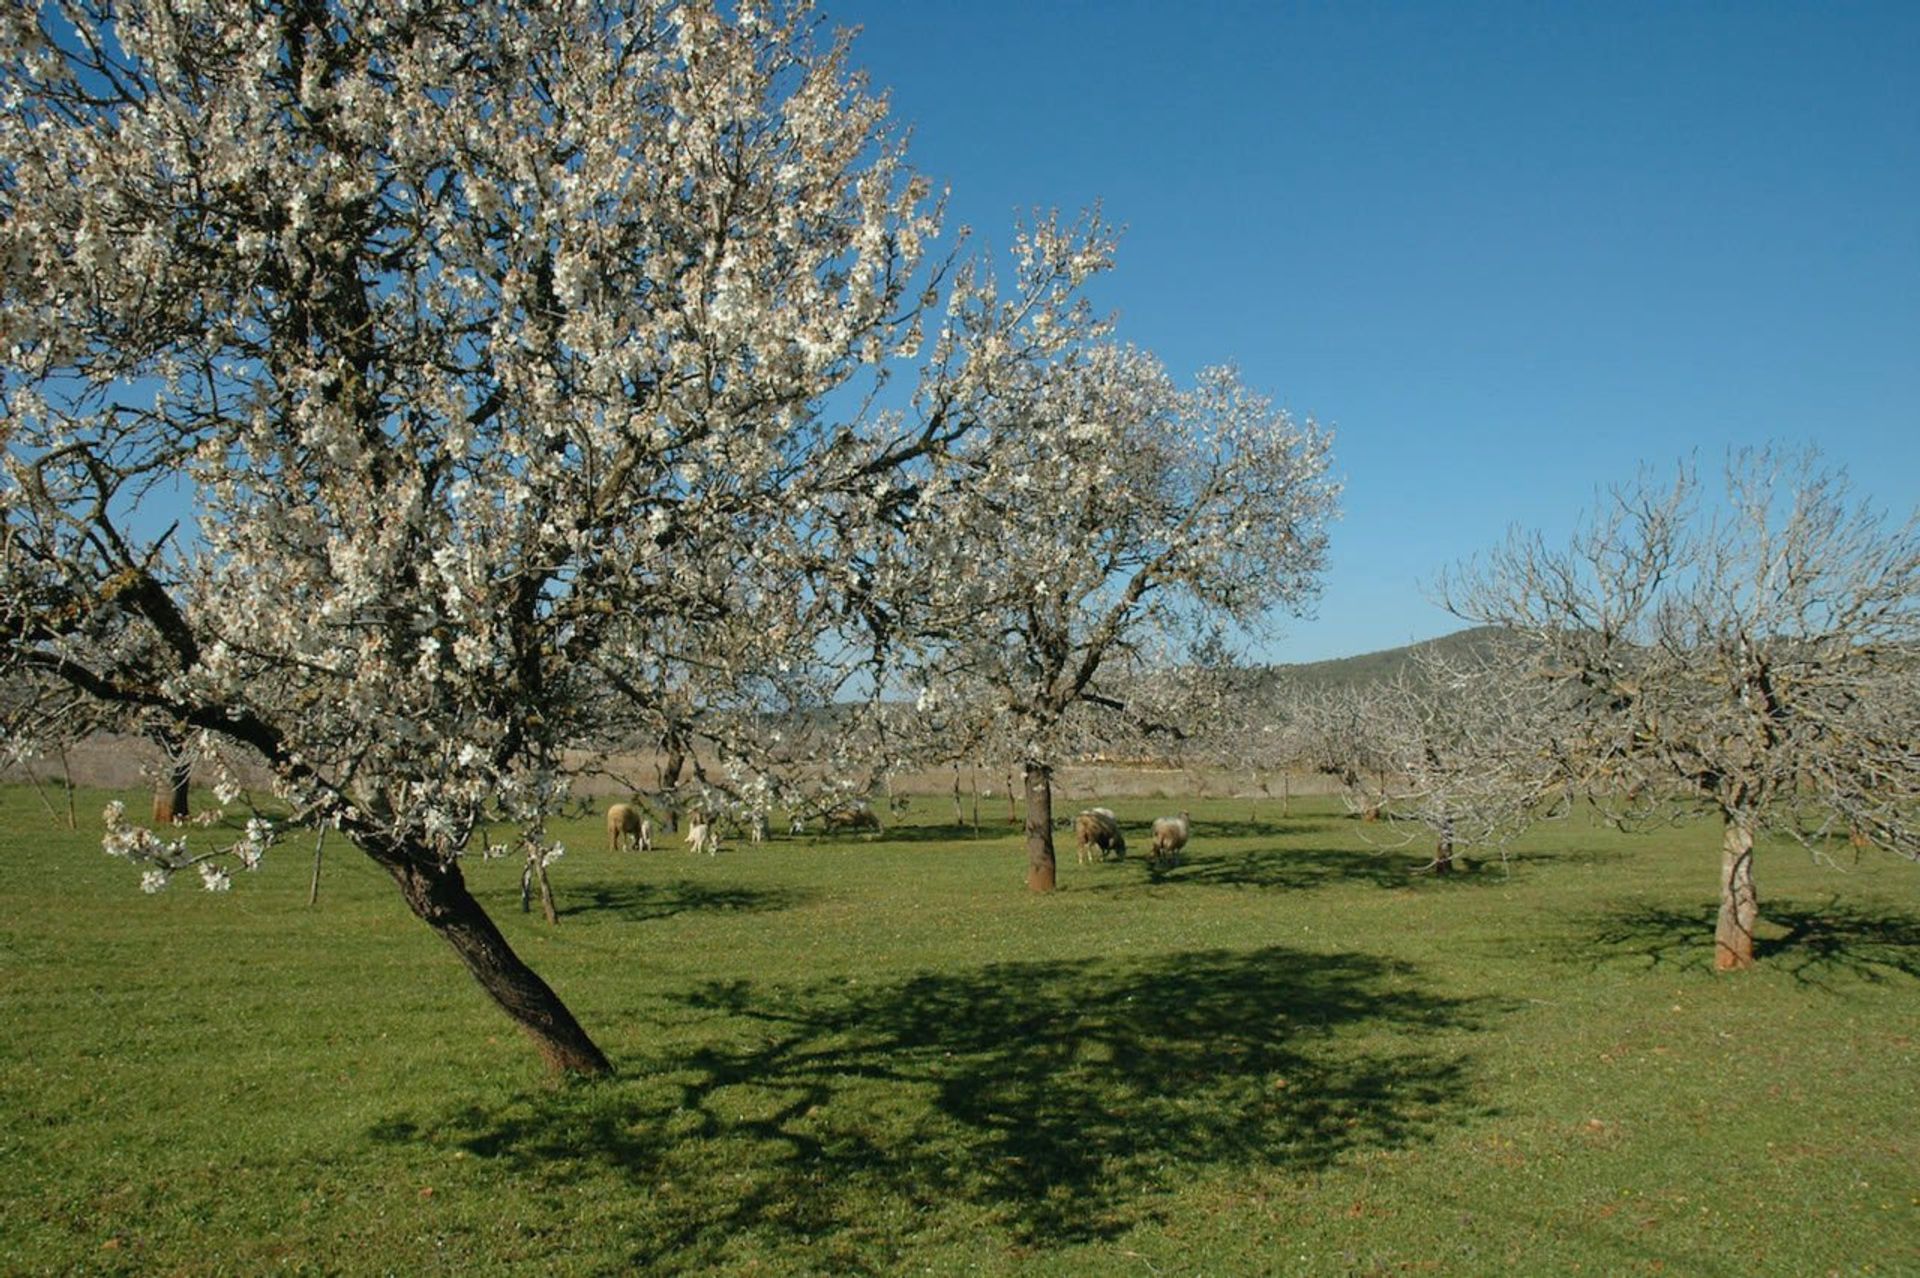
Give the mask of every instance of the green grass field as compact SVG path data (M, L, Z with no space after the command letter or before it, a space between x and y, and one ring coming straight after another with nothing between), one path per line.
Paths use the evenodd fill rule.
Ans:
M1335 812L1201 802L1189 863L1156 881L1138 860L1079 869L1066 835L1060 892L1040 899L1023 891L1024 851L1004 824L973 838L927 800L914 823L872 841L795 838L694 859L681 850L610 856L593 820L561 832L571 850L554 867L560 926L519 912L517 862L470 863L476 893L617 1062L614 1080L560 1085L369 863L330 843L318 907L306 906L311 839L301 835L221 896L183 880L150 898L86 825L106 796L83 795L78 834L51 819L29 789L0 790L0 1268L9 1273L1286 1274L1431 1273L1920 1274L1920 869L1870 853L1841 873L1788 846L1766 848L1758 868L1767 937L1761 970L1727 978L1709 970L1717 832L1700 826L1629 837L1576 822L1541 828L1498 863L1443 881L1408 875L1425 857L1373 849ZM1152 807L1118 805L1138 828Z

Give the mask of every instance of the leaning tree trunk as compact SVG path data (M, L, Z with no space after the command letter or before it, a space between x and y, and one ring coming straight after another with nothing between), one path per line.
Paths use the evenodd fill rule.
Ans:
M1034 892L1051 892L1056 887L1056 863L1052 832L1051 768L1043 764L1029 761L1025 768L1025 801L1026 811L1024 831L1029 860L1027 886Z
M1746 969L1754 965L1754 931L1758 917L1757 896L1753 876L1753 835L1751 827L1729 816L1724 826L1721 883L1721 901L1715 936L1715 968L1722 971Z
M468 891L457 863L440 861L422 848L362 847L391 874L412 911L452 947L484 991L532 1040L551 1071L585 1075L611 1074L611 1064L552 989L514 953L497 926Z

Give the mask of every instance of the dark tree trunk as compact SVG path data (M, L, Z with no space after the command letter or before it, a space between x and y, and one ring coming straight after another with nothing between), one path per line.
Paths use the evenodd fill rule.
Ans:
M532 1041L551 1071L585 1075L611 1074L609 1061L550 987L522 961L466 887L458 863L440 863L422 848L366 847L362 849L391 874L412 911L450 945L485 992Z
M1043 893L1053 891L1056 885L1056 864L1052 827L1051 769L1044 764L1029 761L1024 771L1026 816L1024 829L1029 861L1027 884L1030 890Z
M1445 874L1453 872L1454 832L1453 824L1450 817L1443 819L1436 850L1434 869L1435 874Z
M1758 920L1757 893L1753 876L1753 836L1751 828L1729 817L1724 827L1721 884L1721 901L1715 936L1715 968L1722 971L1747 969L1754 965L1754 930Z

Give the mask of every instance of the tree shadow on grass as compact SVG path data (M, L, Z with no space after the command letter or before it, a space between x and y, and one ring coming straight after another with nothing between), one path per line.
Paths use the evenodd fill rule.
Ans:
M1190 818L1190 826L1193 839L1198 842L1220 839L1270 838L1311 833L1330 834L1344 827L1341 818L1325 814L1314 814L1297 817L1282 817L1239 819L1229 818ZM1140 822L1142 845L1150 842L1152 821Z
M561 1180L623 1178L633 1189L633 1268L655 1273L726 1271L751 1256L805 1257L836 1272L891 1272L907 1237L956 1243L984 1226L993 1234L978 1245L1030 1249L1110 1238L1161 1216L1169 1196L1202 1171L1316 1171L1357 1150L1407 1148L1483 1110L1458 1033L1498 1010L1491 1001L1453 999L1423 987L1414 968L1363 955L1307 953L1277 947L1251 952L1206 951L1122 966L1092 961L1011 964L872 984L840 980L790 988L745 981L707 983L679 998L686 1017L716 1019L702 1046L625 1066L630 1073L601 1087L529 1094L496 1111L470 1109L424 1126L391 1121L376 1138L451 1142L520 1174Z
M817 837L821 842L851 841L864 838L872 841L894 843L932 842L953 843L983 842L1019 835L1022 828L1004 821L982 820L977 834L971 823L903 823L891 825L877 833L849 832L803 836L809 838Z
M768 913L794 908L814 898L812 893L790 888L756 888L680 880L667 882L603 881L571 884L556 892L557 913L563 918L584 914L604 914L624 922L644 922L690 913Z
M1763 904L1755 939L1756 961L1764 967L1787 971L1802 983L1821 986L1836 976L1878 984L1898 975L1920 980L1920 914L1883 904L1832 901L1818 905L1786 900ZM1601 917L1588 935L1602 957L1641 956L1654 965L1711 966L1717 907L1677 908L1638 902L1616 907Z
M1319 847L1315 848L1258 848L1241 852L1188 851L1180 865L1167 870L1145 865L1146 880L1153 884L1264 889L1294 892L1358 883L1381 888L1404 888L1425 884L1482 884L1498 882L1502 877L1499 862L1457 855L1453 874L1442 876L1420 873L1433 863L1430 853L1413 854L1399 849L1346 849ZM1134 890L1138 882L1113 883L1094 889L1101 891Z

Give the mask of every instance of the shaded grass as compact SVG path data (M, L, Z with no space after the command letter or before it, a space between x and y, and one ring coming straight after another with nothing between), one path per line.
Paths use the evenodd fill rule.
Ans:
M884 837L782 839L714 857L604 853L594 819L560 831L572 850L553 868L562 924L519 913L517 862L471 862L474 890L617 1061L613 1080L558 1086L371 865L330 846L318 909L304 905L312 844L297 839L223 898L186 889L146 898L91 834L52 827L29 791L0 791L0 1176L0 1269L10 1272L1092 1273L1909 1272L1920 1269L1915 1000L1920 991L1920 874L1871 859L1841 876L1782 846L1763 850L1763 967L1733 979L1710 972L1714 834L1693 826L1632 838L1574 823L1540 828L1500 867L1442 880L1407 873L1425 857L1371 848L1332 810L1198 803L1189 861L1157 877L1136 860L1079 868L1065 840L1061 892L1029 897L1017 831L944 826L942 799ZM1141 838L1153 806L1115 804Z

